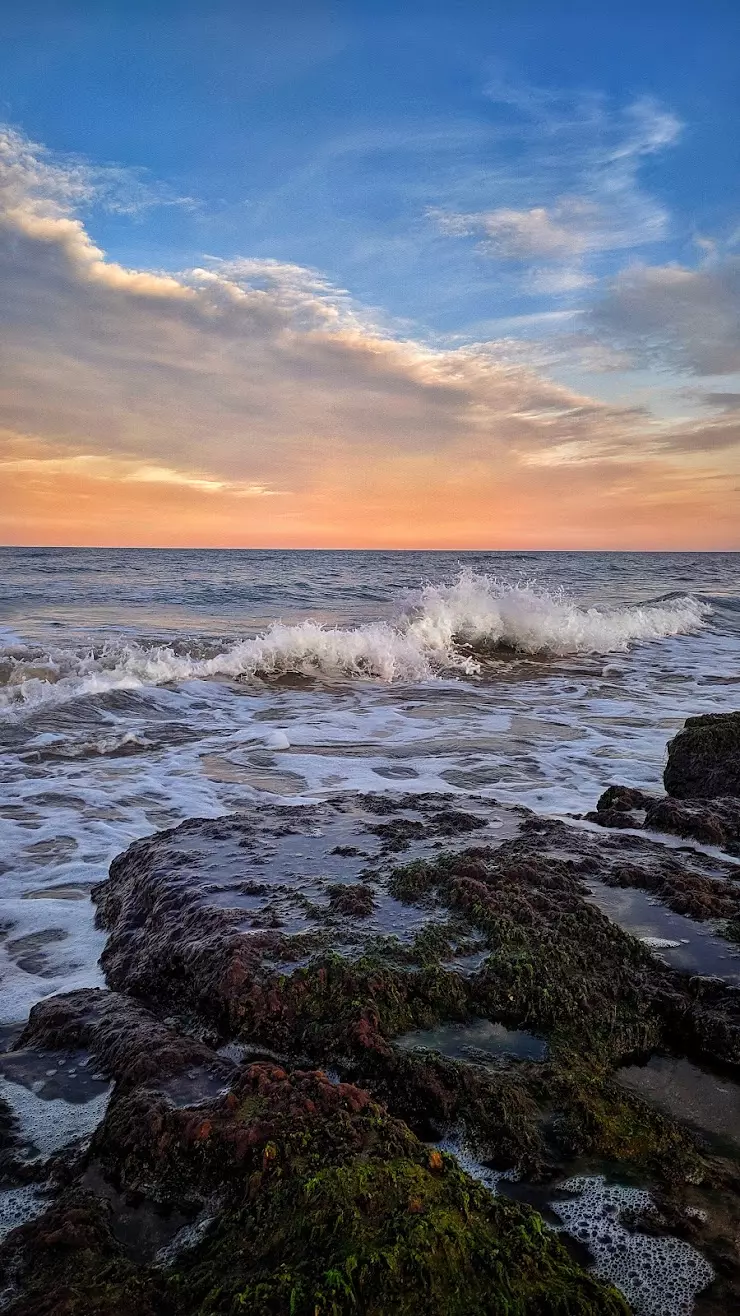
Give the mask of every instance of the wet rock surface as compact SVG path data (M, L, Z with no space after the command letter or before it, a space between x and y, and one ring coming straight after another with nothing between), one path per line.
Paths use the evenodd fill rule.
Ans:
M693 840L703 845L723 848L734 856L740 856L740 712L727 714L715 714L687 719L684 728L668 745L668 761L663 775L667 796L662 797L623 785L610 785L598 800L595 811L586 815L588 820L607 828L643 829Z
M269 806L220 820L196 820L132 845L93 894L108 940L102 960L110 990L83 990L43 1001L3 1062L3 1073L32 1084L61 1080L82 1054L113 1092L95 1133L45 1163L51 1206L10 1234L1 1248L6 1308L14 1315L273 1313L411 1312L456 1313L625 1313L631 1308L615 1289L586 1271L528 1205L492 1194L435 1145L452 1137L484 1163L550 1189L584 1167L650 1185L662 1209L660 1232L690 1239L706 1259L696 1311L720 1314L740 1303L738 1162L664 1104L618 1080L619 1072L657 1053L735 1078L740 1074L740 990L730 978L684 974L611 920L593 903L592 886L641 891L703 924L739 914L740 885L730 862L630 833L574 826L471 798L345 795L307 807ZM623 812L641 805L613 795L608 807ZM5 1177L9 1187L23 1180L17 1165Z
M700 799L678 799L668 796L660 798L650 797L626 787L612 786L599 799L596 810L586 815L586 820L607 828L637 829L673 835L725 850L731 855L740 857L740 798L722 797L710 800Z
M664 785L668 794L680 798L716 798L726 796L740 798L740 711L724 714L711 714L687 719L683 729L668 745L668 760L664 774Z

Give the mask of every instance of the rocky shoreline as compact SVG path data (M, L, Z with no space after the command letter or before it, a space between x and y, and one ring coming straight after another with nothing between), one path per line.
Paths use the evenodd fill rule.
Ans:
M612 785L584 819L554 821L475 797L346 794L307 807L268 805L215 821L195 819L131 845L92 894L107 941L102 961L109 990L82 990L42 1001L0 1064L4 1094L20 1098L0 1108L3 1176L0 1220L26 1216L0 1247L2 1307L13 1316L180 1316L409 1312L669 1316L740 1311L740 1131L732 1121L734 1085L740 1070L740 713L692 719L670 745L663 797ZM656 1087L656 1064L681 1064L690 1089L685 1108ZM689 935L675 939L640 930L639 915L679 921ZM56 1118L61 1105L78 1109L77 1127Z

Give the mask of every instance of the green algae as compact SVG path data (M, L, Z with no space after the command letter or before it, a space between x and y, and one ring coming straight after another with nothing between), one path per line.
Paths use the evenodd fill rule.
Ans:
M487 1193L448 1158L421 1143L457 1129L479 1158L540 1181L553 1179L573 1159L605 1160L638 1177L648 1175L670 1193L711 1178L713 1168L690 1131L613 1082L612 1073L627 1059L663 1044L690 1023L691 998L649 952L585 901L578 876L566 862L479 850L396 868L389 882L391 895L422 908L427 922L407 943L386 935L358 936L346 953L327 953L320 937L298 937L274 943L275 965L311 956L290 972L273 970L269 956L218 961L223 972L196 1008L214 1030L294 1056L294 1064L331 1066L346 1082L264 1063L242 1071L227 1099L196 1110L176 1110L155 1092L118 1093L91 1151L122 1190L172 1204L187 1200L204 1211L218 1194L217 1216L204 1238L161 1273L92 1252L73 1278L76 1297L62 1316L123 1315L129 1291L163 1316L283 1316L336 1316L340 1313L499 1313L503 1316L611 1316L628 1311L622 1298L581 1271L533 1211ZM406 1032L479 1017L546 1037L548 1055L487 1068L469 1059L399 1052L393 1041ZM486 954L473 973L460 973L446 961L471 947ZM358 887L335 886L335 905L356 900ZM104 1288L109 1306L94 1306Z
M669 1182L704 1172L691 1134L635 1099L628 1099L609 1079L625 1058L667 1043L668 1024L655 983L661 972L649 950L584 901L571 874L554 860L543 871L519 862L497 865L490 851L473 850L431 861L416 861L394 870L389 885L394 897L432 907L438 912L407 947L374 938L361 956L319 955L281 981L271 999L259 985L240 996L240 1032L245 1039L266 1041L338 1066L346 1076L368 1088L419 1131L457 1127L496 1164L532 1176L573 1156L591 1155L650 1170ZM392 1042L403 1033L477 1017L535 1031L548 1040L547 1060L518 1062L486 1075L470 1061L420 1055L401 1058ZM489 952L476 972L465 976L442 962L467 935Z
M322 1316L411 1314L422 1306L433 1316L496 1313L506 1316L627 1316L628 1309L620 1295L582 1270L531 1208L494 1197L460 1169L453 1158L427 1147L360 1089L331 1083L319 1072L288 1074L276 1065L250 1065L231 1094L219 1103L196 1111L169 1107L141 1089L116 1101L92 1150L128 1193L155 1189L162 1199L199 1195L204 1205L218 1191L222 1207L208 1232L169 1267L136 1266L126 1258L92 1202L61 1204L22 1230L28 1249L23 1297L9 1306L11 1316L164 1316L284 1316ZM54 1293L54 1305L32 1305L43 1292Z
M424 1309L440 1316L492 1313L510 1316L549 1312L572 1316L625 1316L629 1308L615 1291L597 1283L572 1262L554 1235L545 1231L536 1213L496 1199L461 1173L450 1157L438 1157L439 1169L408 1160L329 1166L297 1185L278 1187L259 1208L224 1220L179 1283L197 1298L201 1316L250 1312L257 1316L286 1312L299 1316L334 1316L357 1311L369 1316L405 1315Z

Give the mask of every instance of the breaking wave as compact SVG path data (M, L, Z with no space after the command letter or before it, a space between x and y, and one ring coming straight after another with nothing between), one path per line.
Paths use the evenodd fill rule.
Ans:
M604 653L701 629L712 608L690 595L613 608L581 608L560 592L549 592L529 583L512 585L489 576L463 571L452 585L426 585L415 604L393 621L381 621L347 629L328 627L309 619L296 624L275 622L260 636L234 641L213 652L205 652L202 644L148 647L134 641L112 641L85 653L63 649L41 653L13 644L0 651L0 708L11 710L111 691L210 678L250 679L293 674L335 679L362 678L387 682L428 680L443 675L478 676L490 660L510 654L561 657L569 655Z

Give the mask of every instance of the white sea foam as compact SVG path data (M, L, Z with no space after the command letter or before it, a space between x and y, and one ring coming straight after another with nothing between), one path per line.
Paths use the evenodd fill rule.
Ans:
M464 1131L458 1130L455 1134L435 1143L436 1149L454 1157L461 1169L493 1194L498 1195L498 1185L502 1182L515 1181L517 1176L513 1170L500 1171L484 1164L480 1161L465 1135Z
M463 571L453 585L426 585L416 604L392 622L380 621L346 629L325 626L311 619L295 624L275 622L260 636L238 640L204 657L202 649L182 653L167 645L147 647L134 641L114 641L86 654L61 649L43 654L17 647L4 652L4 683L0 689L0 708L11 714L50 702L62 702L84 695L214 678L248 679L292 673L325 678L417 682L443 675L477 676L487 658L507 653L535 656L604 653L700 630L709 609L690 595L657 602L606 609L579 607L563 594Z
M463 571L453 585L428 585L409 621L409 634L417 638L429 654L459 653L462 647L482 656L502 648L529 655L549 654L557 656L623 650L635 642L656 640L699 629L708 608L689 595L667 601L608 609L578 607L561 591L544 590L531 583L513 585L489 576Z
M72 1103L62 1099L45 1100L26 1088L0 1078L0 1095L10 1106L18 1122L21 1139L28 1144L30 1159L44 1161L69 1144L90 1136L104 1117L113 1084L85 1103Z
M0 1242L4 1241L8 1234L19 1226L35 1218L46 1208L48 1202L36 1184L30 1184L0 1191Z
M696 1295L712 1281L715 1272L703 1256L689 1244L673 1236L654 1236L628 1230L620 1221L620 1214L627 1210L639 1213L652 1209L652 1199L647 1191L607 1183L603 1176L572 1178L559 1186L574 1195L569 1199L550 1203L570 1233L588 1247L594 1257L596 1273L612 1283L624 1293L636 1316L691 1316Z
M572 1195L567 1200L557 1199L549 1204L572 1236L587 1246L593 1257L595 1272L620 1290L628 1300L636 1316L692 1316L695 1297L712 1282L714 1272L708 1261L689 1243L670 1235L655 1236L628 1229L621 1221L622 1212L644 1213L653 1210L652 1196L645 1190L608 1183L604 1176L579 1176L565 1181L558 1187ZM497 1171L482 1164L460 1133L436 1144L438 1149L454 1156L461 1168L494 1195L498 1194L500 1182L517 1178L513 1171Z

